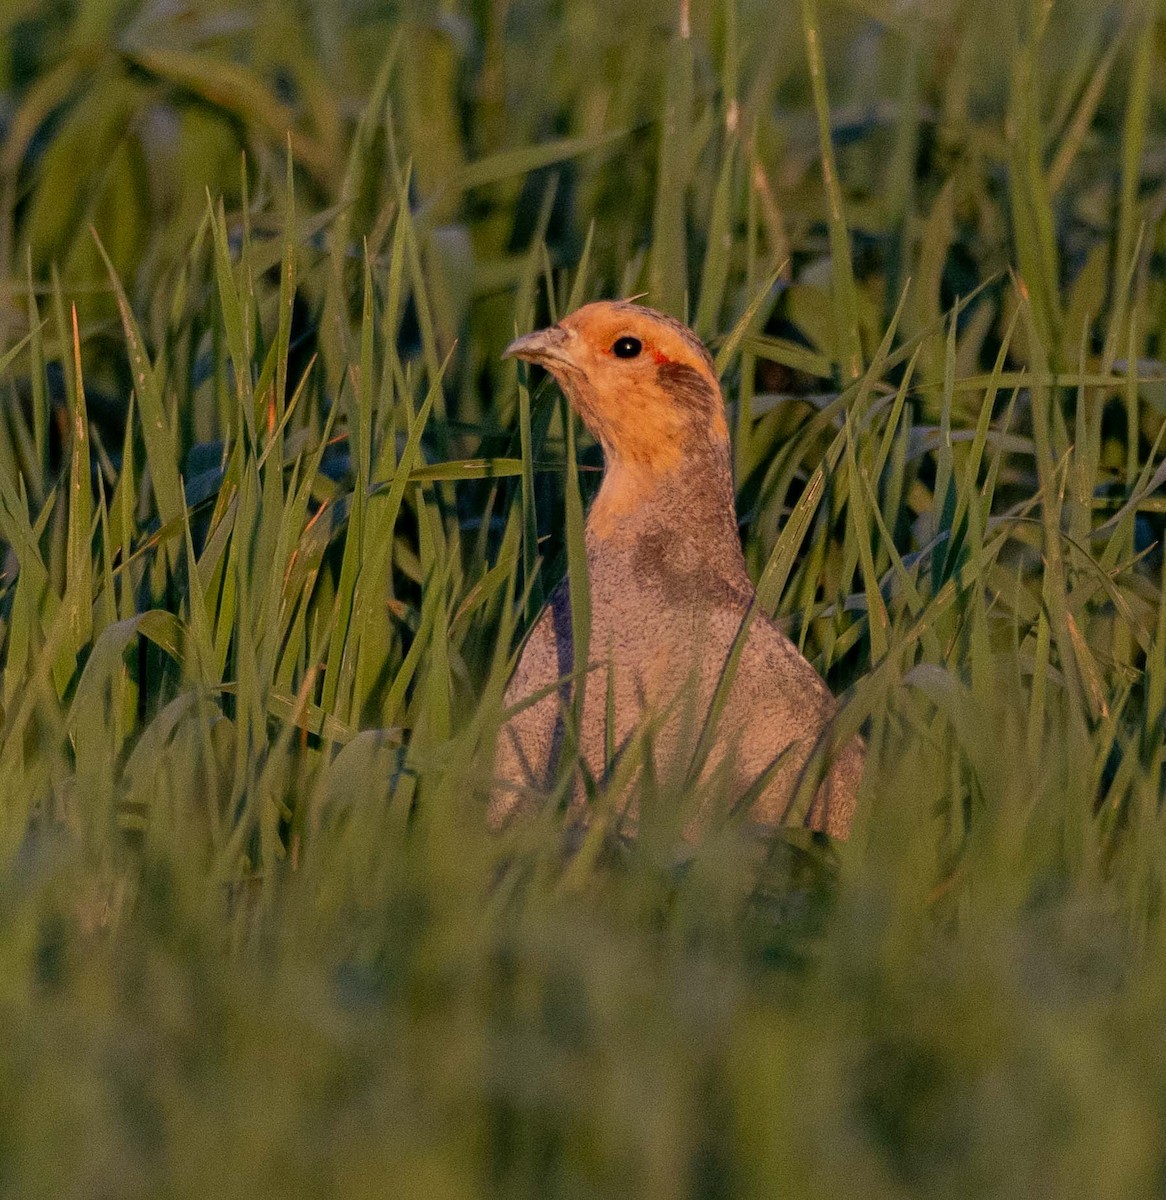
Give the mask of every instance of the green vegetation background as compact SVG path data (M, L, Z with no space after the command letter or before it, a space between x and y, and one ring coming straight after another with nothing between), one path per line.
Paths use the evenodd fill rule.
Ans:
M1166 1192L1166 1056L1162 793L1166 652L1161 441L1166 430L1166 30L1157 2L957 0L641 3L4 0L0 34L0 1192L25 1196L1149 1196ZM704 846L683 849L677 834L697 789L665 779L645 787L643 836L622 845L598 787L593 833L567 858L560 812L498 839L482 828L491 739L515 639L565 569L580 582L580 517L600 460L553 388L498 357L507 340L585 299L636 293L692 321L716 352L730 409L744 546L763 598L865 724L871 755L858 830L846 846L789 834L757 852L728 816Z

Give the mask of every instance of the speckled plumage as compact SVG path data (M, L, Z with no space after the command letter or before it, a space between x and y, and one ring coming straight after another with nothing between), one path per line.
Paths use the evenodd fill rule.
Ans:
M609 685L614 705L613 746L623 748L647 719L652 722L652 748L658 780L684 771L755 593L747 574L736 527L728 442L720 393L709 355L689 329L649 309L617 304L588 305L552 329L516 342L510 352L547 365L603 446L608 472L587 522L586 543L592 618L579 750L593 778L602 779L608 746ZM754 607L704 772L727 771L732 794L741 795L768 769L772 776L751 809L752 820L767 825L784 821L802 770L835 714L835 701L818 674L774 623ZM495 828L536 804L555 778L573 688L566 684L512 717L499 733L489 819ZM562 582L532 629L504 698L508 708L561 679L575 668L567 581ZM809 809L805 824L842 838L849 833L863 764L863 745L856 737L837 754ZM645 353L629 363L610 357L610 345L622 334L641 338ZM625 818L633 827L636 818L633 786ZM583 804L583 788L575 787L575 804Z

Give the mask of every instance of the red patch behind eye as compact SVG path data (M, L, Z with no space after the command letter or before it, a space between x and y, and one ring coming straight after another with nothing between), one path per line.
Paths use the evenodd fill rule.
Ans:
M663 365L674 361L658 349L652 349L651 353L654 360L657 365Z

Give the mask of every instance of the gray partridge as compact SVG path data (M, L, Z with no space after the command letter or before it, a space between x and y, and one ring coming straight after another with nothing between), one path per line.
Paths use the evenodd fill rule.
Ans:
M837 705L822 679L787 637L756 605L738 536L724 405L712 358L694 333L667 315L623 301L587 304L547 329L519 338L504 353L545 367L603 448L606 474L587 518L585 536L591 612L588 663L579 732L579 756L593 779L601 781L612 758L651 721L650 747L657 779L674 778L700 742L710 751L698 768L705 779L715 771L738 799L752 792L750 819L765 826L785 821L802 773L820 739L827 736ZM571 682L553 686L575 670L568 581L556 589L529 635L503 701L509 710L540 691L546 695L512 715L499 731L488 819L494 829L535 805L556 779L573 692ZM837 750L808 807L804 824L843 839L849 832L864 761L863 743L856 737ZM740 656L719 693L717 687L748 613ZM701 730L717 695L722 706L712 739ZM624 815L633 828L638 815L632 787ZM584 789L576 780L572 806L584 805Z

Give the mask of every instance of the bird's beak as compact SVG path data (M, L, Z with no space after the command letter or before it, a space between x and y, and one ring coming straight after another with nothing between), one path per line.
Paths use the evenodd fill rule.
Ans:
M517 339L510 344L503 353L503 358L517 358L549 368L555 365L572 365L572 360L566 349L569 338L568 330L556 325L526 335Z

